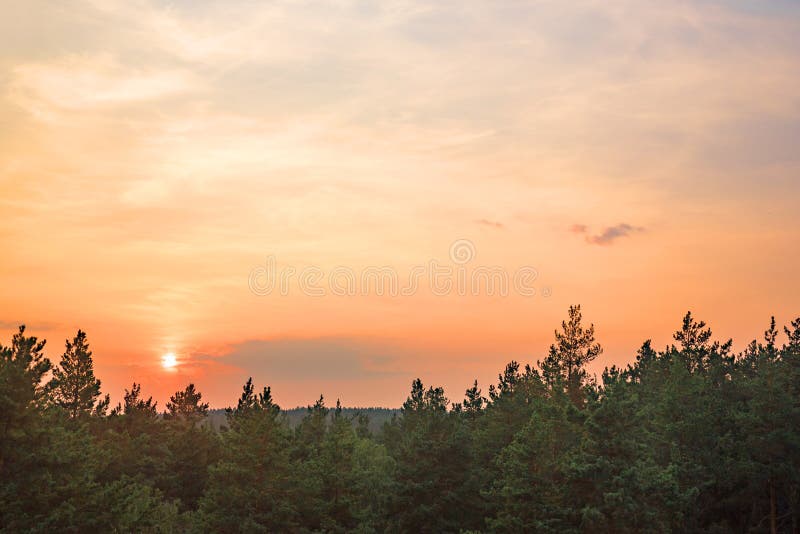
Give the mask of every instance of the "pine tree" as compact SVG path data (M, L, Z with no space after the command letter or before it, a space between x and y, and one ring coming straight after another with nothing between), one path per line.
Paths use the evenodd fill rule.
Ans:
M167 410L165 414L167 447L169 451L167 458L166 474L167 484L164 490L167 498L180 500L180 509L185 510L195 509L199 500L203 494L208 480L209 467L219 459L220 454L218 433L207 424L201 424L207 416L209 405L202 402L202 394L196 390L194 384L189 384L184 390L176 392L167 404Z
M644 388L658 389L662 376L638 369L641 364L651 368L654 355L648 341L640 348L638 362L624 370L613 367L604 371L597 398L588 406L589 415L583 426L583 438L565 470L566 481L572 493L573 507L581 507L580 527L584 530L613 533L656 532L682 531L682 514L693 497L693 490L681 489L678 477L678 470L669 455L660 455L662 427L654 422L657 418L653 404L646 399ZM641 377L647 382L644 386L632 376Z
M390 509L395 485L396 462L390 455L385 445L378 443L371 439L361 437L356 441L353 451L353 471L352 476L355 499L352 508L352 512L357 520L358 532L389 532Z
M392 531L445 532L456 531L465 523L460 504L467 501L467 493L470 489L467 483L471 462L471 451L466 438L468 431L460 414L448 412L448 401L441 387L430 387L426 390L419 378L412 382L411 392L402 408L402 416L392 423L395 427L386 437L386 445L397 463L395 485L391 497Z
M170 398L166 405L167 411L164 415L165 419L178 419L193 424L202 420L208 415L209 403L202 403L202 394L196 390L194 384L190 383L184 390L175 392Z
M509 445L531 418L533 407L538 400L548 395L547 389L538 372L527 365L520 372L520 363L511 360L498 377L498 384L489 386L489 402L484 411L482 416L476 419L471 435L473 452L473 466L470 484L479 498L474 506L482 516L488 518L496 516L501 505L498 494L492 491L493 483L502 476L498 460L501 451Z
M307 406L307 413L295 429L293 436L291 454L294 483L301 510L298 515L301 528L310 531L320 531L328 520L329 508L329 496L326 491L326 482L329 476L328 470L333 467L325 462L321 452L327 433L329 409L325 405L322 394L313 405Z
M52 409L46 398L46 389L42 382L51 364L43 354L45 342L25 335L25 328L21 326L10 347L0 346L0 530L11 532L89 532L112 531L117 527L124 531L142 530L156 527L156 520L148 514L162 509L160 501L150 500L147 509L142 501L135 501L130 494L131 486L128 481L118 480L113 484L123 492L114 494L97 476L105 461L107 452L95 444L86 424L67 424L65 411ZM158 523L165 528L169 528L167 515L160 515ZM128 515L129 520L123 520L122 515Z
M555 331L556 343L550 346L549 354L540 365L544 379L551 388L560 388L565 387L570 398L576 406L581 406L584 401L584 394L583 389L587 376L585 366L603 352L602 346L595 342L593 323L587 329L582 326L582 317L580 305L569 307L568 320L562 322L562 331Z
M322 526L326 531L352 531L356 528L354 506L358 498L357 485L354 474L354 454L357 438L352 422L343 415L340 401L337 399L336 406L331 413L331 420L320 450L324 476L324 495L328 504L326 518Z
M800 427L800 378L793 348L795 331L784 328L789 341L781 349L776 345L777 329L773 318L764 335L764 343L752 342L738 363L745 369L746 377L739 388L746 401L745 406L734 414L737 428L741 428L741 461L737 471L749 474L736 488L741 494L742 507L750 511L745 526L757 528L768 524L771 532L796 531L800 523ZM800 326L800 320L791 324Z
M673 336L680 346L671 349L680 356L691 373L704 373L714 368L721 370L721 364L732 366L734 358L731 354L732 339L723 344L711 340L712 333L710 328L706 328L706 323L702 321L696 321L689 310L684 317L681 328Z
M47 372L51 370L52 364L43 354L46 341L33 336L25 336L25 326L22 325L12 339L11 347L4 347L0 344L0 361L2 365L0 379L0 404L3 408L3 415L8 418L15 418L14 412L21 414L28 408L41 405L45 395L45 391L42 381Z
M122 407L122 413L126 416L133 418L155 419L158 415L157 408L157 404L150 396L146 401L141 395L141 385L134 382L130 391L125 388L124 403Z
M465 399L463 402L463 410L469 419L474 419L483 413L484 408L487 402L486 398L482 396L482 392L478 387L478 381L475 379L473 386L465 391Z
M108 396L99 401L101 381L94 376L92 353L87 342L86 333L80 330L72 341L67 340L65 351L58 366L53 369L53 377L48 386L55 404L63 408L72 419L91 414L103 415L108 407L110 400Z
M21 508L25 500L23 490L27 489L24 482L38 481L41 471L42 458L36 453L44 452L37 446L47 435L47 428L43 421L44 391L42 380L51 367L51 363L43 354L46 341L39 341L36 336L25 336L25 326L21 325L8 347L0 345L0 525L22 530L28 514L37 510Z
M502 472L491 488L492 498L499 503L498 517L488 520L490 530L501 532L575 532L579 523L578 510L573 504L567 477L571 458L581 440L582 424L580 414L563 392L557 390L555 398L542 398L534 400L531 418L499 455L497 461Z
M218 463L210 468L208 481L205 492L200 501L197 528L202 531L227 532L265 532L290 531L295 527L297 519L296 508L297 504L292 486L292 470L289 455L289 428L280 412L280 407L273 402L270 388L266 387L256 396L251 378L245 385L236 409L228 410L228 430L222 434L221 457Z

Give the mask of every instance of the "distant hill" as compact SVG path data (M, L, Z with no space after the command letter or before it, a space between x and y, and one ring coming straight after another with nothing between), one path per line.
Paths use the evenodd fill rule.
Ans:
M367 415L369 422L368 427L373 434L380 433L385 423L391 420L394 415L400 413L400 409L392 408L369 407L367 408L342 408L342 412L344 416L354 421L356 420L359 414ZM282 410L292 428L298 425L307 414L309 410L305 407L297 407L286 410ZM213 428L218 430L226 424L226 413L224 409L213 409L209 411L208 419ZM333 409L332 408L329 417L332 416Z

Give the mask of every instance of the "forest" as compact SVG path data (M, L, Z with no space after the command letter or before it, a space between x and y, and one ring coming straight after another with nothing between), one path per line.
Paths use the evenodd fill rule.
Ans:
M570 308L543 360L526 365L511 361L487 389L474 382L460 399L448 399L443 389L413 380L406 402L380 425L370 424L370 410L347 410L320 397L294 421L274 401L270 387L247 380L237 404L226 411L220 425L211 424L208 405L192 383L174 394L163 410L134 383L115 407L101 391L86 333L78 331L56 363L45 356L45 343L21 327L8 346L0 344L0 530L7 532L738 532L798 532L800 528L800 317L783 328L770 321L762 337L735 353L731 340L716 340L705 323L686 313L670 345L659 350L646 340L626 368L609 367L598 377L590 376L586 366L603 352L592 325L584 323L579 305Z

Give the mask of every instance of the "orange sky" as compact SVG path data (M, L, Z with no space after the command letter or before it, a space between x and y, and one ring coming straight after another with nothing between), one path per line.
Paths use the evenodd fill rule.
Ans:
M170 393L192 380L217 408L234 402L247 376L271 387L284 406L312 403L320 392L347 405L400 405L414 376L444 387L454 401L476 377L486 390L508 359L540 360L569 304L580 303L606 350L594 368L628 362L645 338L663 347L688 308L740 348L764 330L772 314L782 324L799 315L800 200L800 8L791 1L561 2L423 2L416 0L301 2L76 2L68 8L34 0L4 3L0 29L0 334L6 344L20 322L48 342L49 356L57 361L65 338L80 328L87 331L104 389L116 399L134 379L163 404ZM295 279L285 294L255 295L248 284L250 274L271 256L279 269L318 267L327 279L337 265L359 275L369 267L391 267L403 281L415 266L498 267L511 276L523 265L536 268L535 295L434 294L425 282L411 295L306 296ZM464 264L453 263L450 246L468 239L476 255ZM160 358L174 352L180 365L165 371Z

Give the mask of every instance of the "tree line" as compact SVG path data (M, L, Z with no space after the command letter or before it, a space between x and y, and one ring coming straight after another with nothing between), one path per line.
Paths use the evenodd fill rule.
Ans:
M773 318L761 341L753 341L741 353L734 353L731 341L716 341L707 325L687 312L672 344L658 351L646 340L628 366L606 368L599 379L589 376L585 366L602 352L592 325L584 326L579 306L573 306L544 359L531 366L511 361L485 393L475 381L459 402L450 402L443 389L414 380L403 407L376 432L365 413L346 412L338 403L329 408L321 396L294 425L274 401L271 390L247 380L236 406L226 410L224 426L218 429L208 421L209 407L192 383L171 397L163 413L135 382L114 408L93 371L92 354L84 331L67 342L59 363L53 364L44 354L45 343L21 327L8 346L0 346L0 530L11 532L731 532L798 532L800 528L800 318L780 331Z

